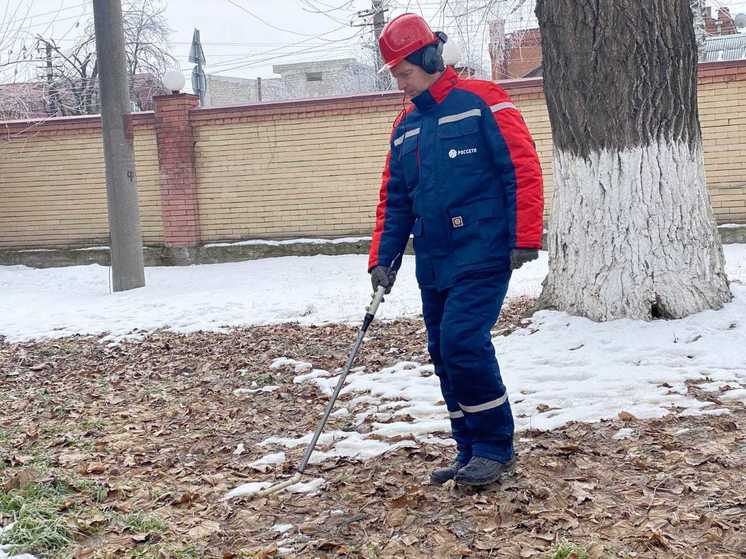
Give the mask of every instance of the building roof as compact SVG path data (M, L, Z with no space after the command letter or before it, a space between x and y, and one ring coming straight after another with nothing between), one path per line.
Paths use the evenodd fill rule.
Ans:
M714 62L746 59L746 33L720 36L708 37L700 52L700 62Z
M295 72L323 70L327 70L348 65L361 65L355 58L344 58L340 59L320 60L294 63L275 65L272 66L274 74L281 74Z

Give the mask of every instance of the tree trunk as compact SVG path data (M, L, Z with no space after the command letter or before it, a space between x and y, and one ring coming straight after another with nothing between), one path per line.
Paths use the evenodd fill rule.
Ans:
M715 224L705 180L702 141L697 109L697 52L689 0L538 0L536 11L542 34L544 85L554 140L554 195L548 237L550 267L541 298L544 305L596 320L678 318L709 308L718 308L731 299L720 240Z

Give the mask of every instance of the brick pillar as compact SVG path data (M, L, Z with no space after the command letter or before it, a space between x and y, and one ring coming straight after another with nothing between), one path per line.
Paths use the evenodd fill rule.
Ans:
M166 247L193 247L201 242L200 231L196 175L194 161L194 142L190 118L190 110L198 106L199 100L198 96L187 94L177 94L154 97L154 104L160 176L160 185L164 243Z

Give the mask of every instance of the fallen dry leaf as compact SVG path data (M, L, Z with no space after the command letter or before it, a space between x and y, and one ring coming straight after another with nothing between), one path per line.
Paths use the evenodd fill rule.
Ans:
M206 539L215 534L218 534L221 530L220 523L213 521L205 521L198 525L188 531L189 537L195 540L201 540Z
M619 419L624 422L634 422L638 421L638 418L632 414L626 411L620 411L618 415Z

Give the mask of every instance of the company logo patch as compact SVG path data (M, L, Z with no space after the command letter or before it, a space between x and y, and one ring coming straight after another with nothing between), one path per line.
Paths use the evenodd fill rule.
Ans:
M463 227L464 224L462 216L454 216L456 217L452 217L452 224L453 228L458 228Z
M459 150L453 149L449 150L448 154L449 158L454 159L459 156L477 153L477 147L469 148Z

